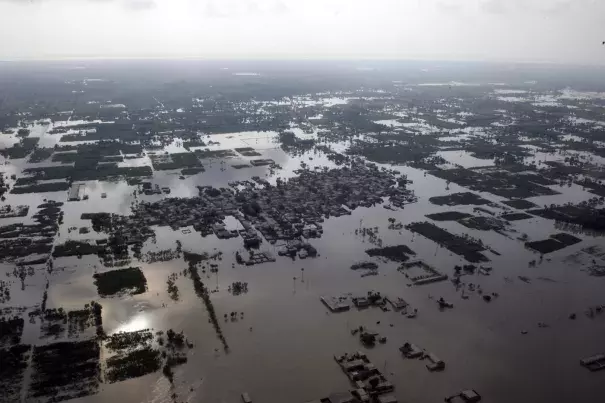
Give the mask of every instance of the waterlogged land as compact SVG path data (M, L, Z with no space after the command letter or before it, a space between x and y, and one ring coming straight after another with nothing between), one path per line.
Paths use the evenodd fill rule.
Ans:
M249 66L181 65L160 62L148 65L144 82L125 74L123 67L93 63L78 69L58 68L36 80L48 68L37 64L21 70L2 66L0 89L11 94L0 103L0 401L40 401L125 402L240 401L242 391L261 403L304 402L351 390L350 375L332 356L361 350L380 371L380 377L364 379L364 394L393 396L403 402L434 402L473 387L488 401L600 402L605 394L603 371L592 373L578 363L583 358L604 352L605 210L605 88L599 88L598 72L582 72L582 82L541 69L525 71L473 66L433 71L415 63L363 72L352 66L306 66L307 73L258 65L258 74L239 76L236 71L256 71ZM404 342L419 346L425 362L401 357ZM441 359L446 366L439 375L426 370L438 368Z

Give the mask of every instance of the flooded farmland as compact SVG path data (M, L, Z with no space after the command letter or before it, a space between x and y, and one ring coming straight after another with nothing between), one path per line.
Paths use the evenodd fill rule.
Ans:
M357 401L434 402L473 388L487 402L600 402L605 392L604 372L579 360L605 353L605 184L602 72L595 72L594 88L563 80L541 82L540 71L478 71L475 79L441 71L419 76L417 64L361 72L353 66L319 67L297 78L255 65L236 65L226 72L211 64L189 65L173 77L171 65L157 62L143 82L100 61L76 70L57 69L38 84L45 90L33 95L6 79L1 87L12 94L0 106L0 359L1 402L239 402L245 392L257 403L312 402L340 392ZM4 77L37 77L39 65L23 71L6 70ZM406 342L419 348L419 358L410 358Z

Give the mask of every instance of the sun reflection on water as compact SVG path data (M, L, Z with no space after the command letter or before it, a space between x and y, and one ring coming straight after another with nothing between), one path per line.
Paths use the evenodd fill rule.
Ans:
M114 333L121 332L130 332L137 331L150 328L150 322L148 317L144 314L138 314L130 319L129 321L121 323L116 329Z

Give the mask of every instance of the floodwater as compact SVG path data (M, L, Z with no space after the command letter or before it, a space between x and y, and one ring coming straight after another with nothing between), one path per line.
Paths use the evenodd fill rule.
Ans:
M541 240L559 231L552 221L538 218L514 222L504 234L469 229L456 222L442 222L438 224L454 234L476 237L501 254L485 253L493 270L490 276L476 274L463 277L463 282L479 284L485 292L500 294L488 304L477 293L464 300L450 281L409 288L405 276L396 270L398 264L368 257L364 250L376 246L355 231L365 227L377 227L384 246L404 244L416 252L416 256L452 277L454 265L466 263L463 259L423 237L404 230L388 230L389 217L403 224L424 220L426 214L447 211L473 212L473 206L440 207L429 203L428 198L467 190L409 167L396 167L411 180L418 202L393 211L380 207L355 209L350 216L326 219L322 238L309 240L319 253L317 258L293 261L279 256L276 262L244 267L235 263L235 252L242 249L241 239L218 240L214 235L203 238L193 230L188 234L165 227L155 227L157 242L147 241L143 252L174 248L178 239L186 252L224 252L218 273L201 276L207 286L218 291L210 294L231 352L225 353L210 323L203 303L194 293L191 279L181 276L177 281L181 300L172 302L166 288L167 277L188 267L181 259L151 264L132 262L141 267L148 281L148 292L136 296L99 299L92 275L103 266L96 256L56 259L54 272L49 275L42 269L26 279L23 292L15 278L10 306L27 306L30 311L41 301L46 279L49 283L47 308L77 309L94 299L103 304L103 322L106 333L145 329L182 331L195 346L189 353L187 363L175 369L174 387L159 373L114 384L103 384L99 393L73 402L170 402L173 392L184 402L239 402L241 392L248 392L256 403L304 402L352 387L333 359L334 354L365 350L349 330L364 325L388 337L387 343L367 350L368 356L395 386L395 394L401 402L433 403L464 389L475 388L489 402L601 402L605 391L602 375L590 373L579 365L579 359L605 350L605 315L591 319L582 314L591 306L605 303L602 278L590 277L583 267L564 258L592 244L604 245L603 239L576 233L584 242L545 256L534 268L527 263L540 258L516 238L526 233L529 240ZM267 166L235 170L230 165L251 159L247 157L203 161L206 171L180 180L178 171L155 172L152 183L171 188L171 195L134 196L135 187L122 182L85 181L88 200L66 203L67 192L7 196L7 204L30 204L30 218L44 198L64 202L65 218L56 243L71 239L100 239L104 234L68 232L68 228L90 226L90 222L79 219L82 213L103 211L128 215L133 202L196 196L198 185L227 186L229 182L259 176L275 183L276 176L291 177L303 162L310 167L336 167L315 150L295 157L284 153L275 142L276 133L247 132L213 136L211 149L250 147L283 167L272 175ZM331 314L319 300L320 296L363 295L372 290L406 299L420 313L416 319L374 309ZM422 361L404 360L397 349L406 341L420 345L447 362L444 373L428 373ZM551 186L562 194L532 199L538 205L589 200L593 196L575 185L569 187ZM449 162L467 167L494 165L492 161L475 159L466 152L450 151L439 153ZM379 263L379 275L363 278L349 267L362 259ZM23 341L39 343L39 324L26 323ZM247 281L249 292L236 297L227 291L233 281ZM434 299L441 297L454 303L454 309L441 312ZM244 312L244 319L223 321L223 313ZM260 248L277 254L277 246L264 241ZM19 173L23 166L11 163L7 172ZM503 199L483 192L482 197L497 202ZM226 219L229 228L239 225L231 216ZM560 159L560 155L546 154L537 158ZM0 272L12 273L12 266L2 265ZM578 313L577 321L567 319L570 313ZM548 323L548 328L537 327L538 322ZM530 282L521 281L517 276L526 276ZM4 226L15 219L0 220Z
M449 163L462 166L464 168L475 168L479 167L492 166L494 165L494 161L490 159L482 159L472 156L470 152L464 151L459 151L440 151L435 154L443 158Z

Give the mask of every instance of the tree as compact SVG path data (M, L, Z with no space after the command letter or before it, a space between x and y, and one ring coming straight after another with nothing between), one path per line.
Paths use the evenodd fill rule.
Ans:
M174 375L172 370L170 366L166 363L163 368L163 373L170 382L173 383L173 377Z

